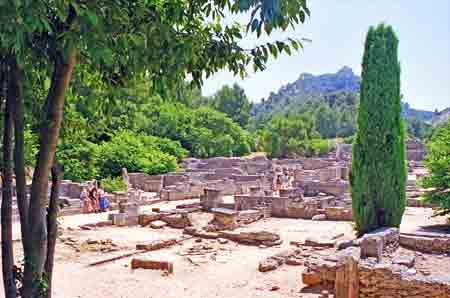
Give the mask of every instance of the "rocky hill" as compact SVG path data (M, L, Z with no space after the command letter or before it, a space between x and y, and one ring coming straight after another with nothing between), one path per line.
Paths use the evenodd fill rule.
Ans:
M335 73L316 75L308 73L302 73L299 78L294 82L281 87L277 93L272 92L267 99L262 99L260 103L254 105L253 110L253 115L257 118L270 118L270 114L295 110L304 103L310 101L317 101L326 100L332 94L345 94L337 97L343 99L347 99L349 94L353 97L359 96L361 78L353 72L351 68L345 66ZM407 102L402 103L403 109L403 115L408 118L415 117L422 121L431 121L434 113L430 111L420 110L411 108Z
M441 125L441 124L447 122L445 121L450 121L450 107L449 107L433 115L432 121L432 125L435 127Z

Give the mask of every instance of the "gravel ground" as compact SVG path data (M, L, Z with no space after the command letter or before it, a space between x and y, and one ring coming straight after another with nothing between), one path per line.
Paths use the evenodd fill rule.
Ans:
M315 293L306 293L301 282L302 266L283 266L272 272L264 273L258 272L258 264L264 258L272 255L289 246L289 241L301 241L310 236L330 236L343 234L347 237L353 237L352 223L346 222L320 222L308 220L284 219L272 218L252 223L241 230L264 230L279 233L283 240L281 247L263 248L240 245L232 242L220 244L215 240L204 240L198 243L193 239L183 241L180 245L140 255L157 260L174 261L174 274L168 275L156 270L130 270L131 257L90 268L88 264L132 251L136 244L157 239L167 239L182 236L182 230L167 228L156 230L146 227L105 227L87 231L78 229L79 225L106 220L107 214L103 214L76 215L60 218L61 225L64 229L63 239L69 237L80 241L110 239L120 247L120 251L106 252L84 250L76 251L73 247L58 241L54 279L54 298L170 298L174 297L197 298L251 298L262 297L266 298L317 297ZM405 232L412 232L424 225L433 225L445 223L442 218L430 218L431 210L423 208L407 208L401 230ZM204 256L183 256L179 253L199 243L211 246L217 253ZM151 207L158 207L164 210L189 201L163 202ZM15 242L16 259L20 261L20 242ZM17 223L14 227L15 238L19 239L20 231Z

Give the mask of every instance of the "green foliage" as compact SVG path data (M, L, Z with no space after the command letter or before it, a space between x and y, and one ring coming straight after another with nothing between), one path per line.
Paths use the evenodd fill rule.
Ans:
M334 139L313 139L306 143L305 149L306 153L305 155L308 156L323 156L329 153L334 150L335 150L336 146L336 143Z
M183 104L166 102L156 105L150 105L142 110L142 118L145 119L139 126L138 130L144 133L159 136L163 136L172 140L179 141L182 146L189 151L192 156L197 157L230 156L241 156L249 153L252 146L252 141L250 135L243 129L224 114L215 110L210 107L203 107L195 109L190 108Z
M258 143L258 149L267 153L271 157L279 158L282 157L311 156L324 155L333 150L335 142L321 139L315 128L314 120L311 114L306 114L298 115L292 114L286 117L281 116L273 118L259 134Z
M292 114L310 114L313 118L317 132L324 138L346 137L352 135L356 132L356 120L358 100L358 94L354 93L340 91L338 92L332 92L324 94L301 94L296 97L290 97L279 99L284 103L275 103L266 111L260 111L256 114L253 124L252 122L253 129L261 128L272 119L281 116Z
M64 178L74 181L80 182L92 179L98 176L97 159L98 161L98 146L90 142L83 140L76 142L72 140L64 140L58 147L56 158L64 166Z
M425 164L429 172L429 174L423 178L422 183L424 187L433 189L426 193L426 200L433 203L437 203L440 207L436 214L437 215L450 215L450 120L447 123L435 131L427 145L428 152L425 160Z
M30 129L26 129L24 132L24 157L25 165L28 166L34 166L36 158L36 156L38 152L38 140L36 134L33 134Z
M210 104L217 110L225 114L242 127L244 127L247 125L250 118L250 113L252 106L251 102L245 94L245 91L237 84L235 84L231 87L226 85L216 92L214 96L210 100Z
M432 128L431 124L429 124L422 120L417 117L409 117L407 123L407 130L408 136L416 139L420 139L422 140L428 137L431 133Z
M347 144L353 144L355 137L354 135L350 135L352 136L345 137L343 140L344 143Z
M380 25L375 28L371 27L367 35L363 60L363 67L360 102L358 116L358 130L353 148L351 181L352 193L352 206L358 232L362 234L382 226L399 226L404 212L405 204L406 165L405 160L404 130L401 117L400 74L400 66L398 60L398 40L391 26Z
M127 190L127 186L121 176L117 177L107 177L101 180L101 185L106 192L122 191L126 191Z
M130 172L142 172L153 175L174 171L177 169L177 161L175 157L167 153L162 152L157 143L152 143L152 140L157 140L157 138L140 134L136 134L128 131L121 131L114 135L110 141L101 143L98 147L98 156L97 165L99 178L114 177L120 175L122 168L126 168Z

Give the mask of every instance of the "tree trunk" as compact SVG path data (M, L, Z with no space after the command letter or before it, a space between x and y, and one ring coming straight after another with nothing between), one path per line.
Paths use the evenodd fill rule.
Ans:
M57 218L59 211L59 199L60 185L62 178L63 172L62 167L55 163L51 170L52 174L52 184L49 207L47 217L48 236L48 240L47 257L45 267L45 272L47 279L47 298L52 298L52 277L54 261L54 256L56 244L57 235L58 231Z
M2 188L1 219L1 238L2 260L2 266L5 295L6 298L12 298L17 297L17 291L13 267L14 269L14 257L12 237L12 201L13 191L12 193L13 175L12 145L13 139L13 106L15 94L15 90L12 85L13 85L12 80L10 75L8 75L8 82L4 120L3 145ZM1 70L9 73L8 67L3 63L4 68Z
M24 255L27 256L29 251L28 218L29 201L26 192L25 170L24 155L24 108L23 85L23 70L17 65L17 61L14 59L11 64L11 69L12 87L15 91L14 114L15 139L14 154L16 185L17 203L20 217L22 240L24 251Z
M42 275L47 256L47 232L46 209L48 202L48 186L50 170L52 166L56 150L61 124L63 117L64 97L71 78L73 69L76 63L76 52L74 49L69 51L65 60L61 54L55 58L54 67L51 84L45 105L44 118L40 131L40 144L35 171L33 177L31 192L29 212L30 252L28 260L25 267L25 273L24 298L37 298L40 291L39 285L42 280Z

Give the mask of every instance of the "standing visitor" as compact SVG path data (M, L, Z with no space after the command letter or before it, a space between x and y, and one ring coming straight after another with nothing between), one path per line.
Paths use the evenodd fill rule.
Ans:
M98 195L97 187L94 184L89 192L89 198L91 202L91 204L93 211L94 212L96 213L100 211L100 209Z
M276 194L280 195L279 194L282 187L282 178L280 174L277 175L276 184Z
M289 188L289 177L287 169L285 169L284 168L283 173L282 179L283 189L285 189Z
M83 211L85 203L85 202L87 198L87 191L85 187L84 186L81 192L79 197L80 201L80 207Z
M100 212L104 212L108 211L109 207L109 202L105 195L105 192L101 187L99 182L98 192L99 204Z
M294 170L291 170L289 173L289 187L293 187L294 177L295 177Z

